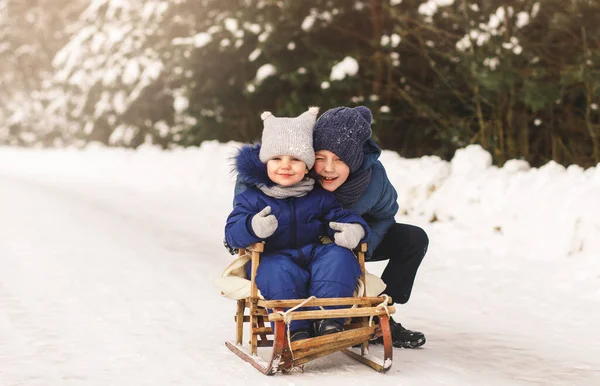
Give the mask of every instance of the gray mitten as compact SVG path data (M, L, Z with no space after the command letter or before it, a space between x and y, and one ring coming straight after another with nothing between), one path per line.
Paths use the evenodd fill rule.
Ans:
M354 249L365 235L365 232L362 225L358 224L330 222L331 229L338 231L334 235L334 242L339 245L346 248L350 249Z
M271 207L267 206L252 218L251 223L252 229L256 235L260 238L266 238L270 236L274 233L278 226L278 221L275 216L270 214L271 212Z

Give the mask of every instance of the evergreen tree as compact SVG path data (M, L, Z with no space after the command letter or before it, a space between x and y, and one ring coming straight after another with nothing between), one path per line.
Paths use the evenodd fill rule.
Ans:
M295 116L313 104L325 109L337 106L367 105L374 112L374 137L386 147L409 157L436 154L449 159L457 148L477 142L490 151L498 165L511 158L523 158L538 166L552 159L564 164L596 165L600 160L599 75L600 31L595 25L600 16L600 3L590 0L507 1L493 0L314 0L292 1L258 0L150 0L140 3L112 0L44 1L30 2L0 2L0 28L0 71L0 142L20 144L84 144L94 140L111 145L135 147L145 142L189 146L213 139L251 142L261 137L260 113L268 109L277 115Z
M28 1L6 0L0 2L0 122L0 143L25 145L34 144L48 139L40 138L30 127L43 108L40 99L40 90L44 81L52 75L52 60L55 54L68 40L66 28L76 20L84 4L84 0L46 0Z

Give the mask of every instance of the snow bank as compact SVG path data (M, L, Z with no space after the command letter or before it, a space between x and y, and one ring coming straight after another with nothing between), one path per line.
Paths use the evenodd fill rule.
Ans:
M522 254L545 259L549 256L568 256L580 253L596 258L600 257L600 241L597 236L600 232L600 169L596 167L585 170L577 166L564 167L552 161L540 168L531 168L526 161L510 160L501 168L492 165L491 155L476 144L457 151L451 162L445 162L436 157L425 157L409 160L400 158L396 153L384 152L382 160L386 166L390 178L398 190L401 213L408 215L426 216L429 221L455 221L457 225L505 235L507 243L522 245L526 250Z

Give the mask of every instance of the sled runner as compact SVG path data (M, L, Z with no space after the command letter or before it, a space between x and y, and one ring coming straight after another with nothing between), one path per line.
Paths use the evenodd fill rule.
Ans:
M288 372L320 357L341 351L360 362L378 371L384 372L390 369L392 364L392 345L389 318L395 311L390 298L386 295L371 297L364 296L343 298L319 298L280 300L265 300L260 297L255 281L261 253L264 247L263 243L256 243L246 249L240 249L239 256L250 254L252 266L250 282L250 296L237 301L237 310L235 315L236 331L236 340L225 343L230 350L266 375L273 375L279 371ZM287 326L291 320L317 320L330 318L347 318L348 321L341 332L290 342ZM360 277L362 288L361 294L366 294L365 260L366 244L360 244L355 251L359 261L362 273ZM383 336L383 358L376 358L368 353L369 340ZM260 347L271 347L270 360L266 360L257 355ZM296 310L298 307L315 307L336 306L346 306L349 308L312 310ZM244 343L244 330L245 322L249 330L249 342ZM274 328L270 327L268 322L273 322Z

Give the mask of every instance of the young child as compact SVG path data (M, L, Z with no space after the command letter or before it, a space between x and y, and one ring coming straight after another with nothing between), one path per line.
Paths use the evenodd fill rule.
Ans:
M313 107L300 116L293 118L277 118L267 111L261 115L264 125L261 145L247 145L241 148L235 159L235 165L239 180L247 186L246 190L235 196L233 210L226 221L225 236L227 244L234 248L244 248L256 242L265 241L265 247L257 273L256 282L261 293L267 300L307 298L314 295L318 298L352 296L360 273L359 263L351 250L368 237L369 229L364 220L353 212L343 209L331 193L321 188L307 173L314 163L315 158L312 142L312 132L319 108ZM313 329L315 335L323 335L343 331L344 319L325 319L314 322ZM307 320L293 320L290 325L291 341L311 337L311 322ZM321 236L327 236L335 242L323 245L320 241ZM248 264L248 276L251 268Z

